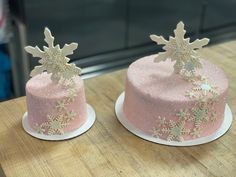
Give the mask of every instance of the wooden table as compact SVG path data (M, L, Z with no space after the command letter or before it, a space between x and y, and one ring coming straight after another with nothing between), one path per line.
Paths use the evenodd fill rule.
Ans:
M0 108L0 163L6 176L22 177L20 176L39 177L47 176L54 177L63 177L68 176L77 177L113 177L117 176L140 177L158 176L162 177L221 176L236 176L236 126L234 122L228 133L216 141L203 145L191 147L170 147L156 144L140 139L126 130L118 121L115 116L114 107L115 102L120 93L124 90L125 70L111 73L90 79L85 81L87 100L96 110L97 118L96 122L90 131L76 138L67 141L55 142L42 141L32 137L23 131L21 124L22 115L26 110L25 96L20 98L1 103ZM202 54L224 69L229 79L230 83L228 98L228 102L232 110L235 118L236 108L236 41L232 41L225 43L209 47L203 50Z

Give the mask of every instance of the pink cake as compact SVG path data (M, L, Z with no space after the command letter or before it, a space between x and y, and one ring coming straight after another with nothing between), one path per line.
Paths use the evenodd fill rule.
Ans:
M183 78L180 74L176 74L173 67L174 63L169 59L154 64L154 60L157 55L152 55L140 59L130 65L127 72L127 75L125 91L125 98L123 108L124 113L129 122L141 131L159 138L172 141L190 140L210 135L216 131L221 125L224 118L224 113L226 102L226 98L228 86L228 81L223 71L213 64L205 60L201 60L202 65L202 69L197 70L196 75L199 76L190 81Z
M42 50L37 46L34 47L30 46L25 47L26 52L30 53L34 57L40 58L39 63L40 65L34 67L30 74L31 78L26 85L26 97L28 113L28 123L31 128L38 133L48 135L60 135L71 132L81 127L87 121L87 108L84 90L83 80L79 76L81 69L74 64L68 62L71 60L66 56L73 54L73 51L78 47L78 43L65 44L61 49L59 45L54 44L55 39L48 28L44 28L44 40L49 46L43 46Z
M51 75L45 72L32 78L27 82L26 87L26 98L28 111L28 115L29 125L39 133L48 134L63 134L74 130L79 128L86 121L87 117L86 101L85 96L84 89L83 80L78 76L74 79L75 87L68 87L61 84L56 83L51 80Z

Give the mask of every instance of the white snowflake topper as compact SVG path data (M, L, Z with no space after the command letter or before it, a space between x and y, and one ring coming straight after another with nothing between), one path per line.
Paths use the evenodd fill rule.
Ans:
M77 43L65 44L61 49L59 45L54 46L54 38L48 28L45 28L44 33L45 37L45 41L48 45L48 47L44 46L42 52L38 46L34 47L30 46L25 47L25 49L28 53L32 54L33 57L37 57L42 58L38 61L42 65L36 67L31 71L30 76L33 77L36 75L40 74L44 71L48 72L46 73L51 73L51 79L57 83L61 80L70 80L75 76L79 75L81 71L81 69L75 66L77 65L73 64L68 63L70 59L65 56L70 55L71 55L78 45Z
M199 55L198 55L196 50L200 49L204 46L208 44L209 40L209 39L205 38L200 40L198 39L190 43L190 38L184 38L184 36L186 32L184 29L184 23L180 21L177 25L176 29L174 31L175 37L170 36L168 41L163 38L163 36L151 35L149 37L159 45L164 45L163 50L164 48L165 52L160 52L154 61L157 62L164 61L168 58L170 58L172 62L173 61L177 61L174 65L174 71L177 73L182 73L185 75L194 75L196 69L202 67L202 65L199 59Z

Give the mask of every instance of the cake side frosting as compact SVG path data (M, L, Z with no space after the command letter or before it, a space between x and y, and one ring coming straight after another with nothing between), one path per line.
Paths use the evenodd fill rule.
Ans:
M78 76L74 78L75 87L68 87L56 83L51 80L51 75L44 72L32 78L27 82L26 87L26 96L28 112L28 118L30 126L41 133L48 134L62 134L73 130L78 128L86 121L87 117L86 100L84 90L83 80Z
M157 55L152 55L140 59L130 65L127 74L125 93L125 97L123 109L128 120L137 128L149 134L153 134L161 138L166 139L170 138L172 131L182 131L180 133L184 140L192 139L209 135L216 131L220 126L224 117L224 111L228 86L228 81L223 71L213 64L204 60L201 61L204 68L198 70L196 74L201 75L207 78L207 80L199 81L194 84L183 79L181 75L174 72L173 66L173 62L167 60L164 62L154 63L154 60ZM199 108L198 100L191 98L192 94L197 94L204 91L209 92L203 97L208 103L203 107ZM217 96L214 96L214 102L212 101L212 93L217 91ZM183 119L182 122L178 120Z

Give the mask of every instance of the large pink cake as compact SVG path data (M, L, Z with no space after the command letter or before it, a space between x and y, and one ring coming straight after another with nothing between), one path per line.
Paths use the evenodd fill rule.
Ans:
M63 134L74 130L79 128L85 122L87 118L87 114L86 101L85 97L83 80L78 76L74 78L75 87L71 88L54 82L50 79L51 75L45 72L32 78L27 82L26 87L26 97L28 112L28 118L30 126L34 129L40 133L47 134Z
M213 64L205 60L201 60L202 65L202 69L197 70L196 75L199 76L190 81L183 78L180 74L176 74L173 67L174 63L169 59L154 64L154 60L157 55L152 55L140 59L130 65L127 72L127 75L125 91L125 98L123 108L124 113L126 117L135 127L144 132L158 138L176 141L189 140L210 135L216 131L221 125L224 118L224 113L226 102L226 98L228 86L228 81L223 71Z

